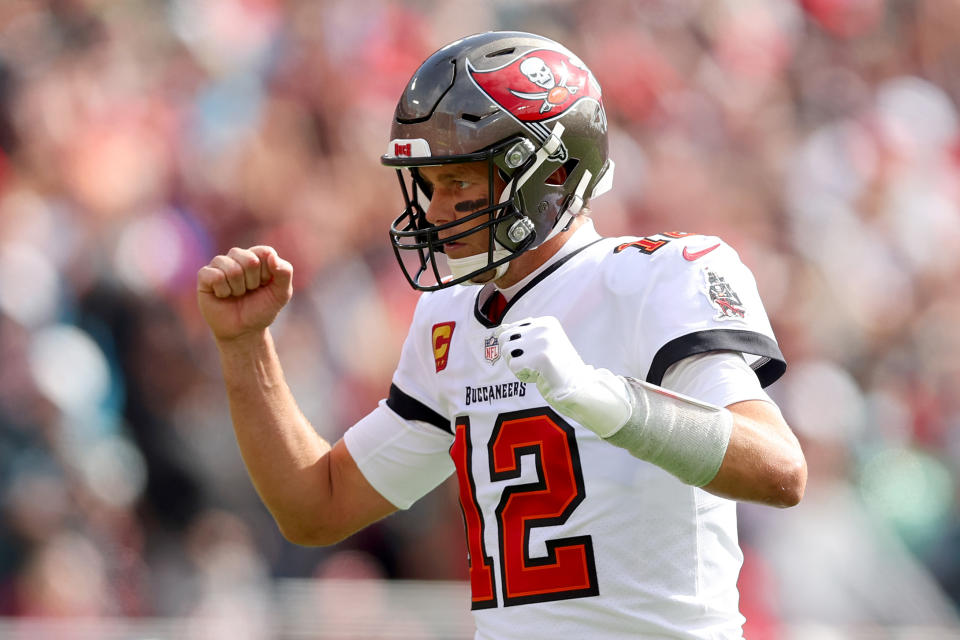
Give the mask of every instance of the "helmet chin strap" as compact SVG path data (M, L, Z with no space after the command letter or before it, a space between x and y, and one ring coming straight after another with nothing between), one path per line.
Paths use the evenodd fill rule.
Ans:
M453 276L458 278L475 271L481 269L489 263L487 259L489 253L486 252L458 259L450 258L447 259L448 266ZM509 267L509 263L505 263L496 267L492 280L498 279L504 275ZM495 249L493 252L493 261L497 261L509 256L511 252L504 249ZM471 279L461 282L462 285L474 285L483 283Z

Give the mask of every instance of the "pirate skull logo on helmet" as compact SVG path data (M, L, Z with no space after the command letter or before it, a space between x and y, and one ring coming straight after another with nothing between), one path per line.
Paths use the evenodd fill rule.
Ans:
M550 90L556 86L556 82L553 74L548 65L540 57L532 56L524 59L520 65L520 70L529 80L545 89Z

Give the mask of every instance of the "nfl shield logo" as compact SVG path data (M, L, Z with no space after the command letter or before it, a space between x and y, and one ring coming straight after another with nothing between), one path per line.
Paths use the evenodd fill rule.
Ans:
M500 351L497 335L492 335L484 340L484 357L492 366L500 357Z

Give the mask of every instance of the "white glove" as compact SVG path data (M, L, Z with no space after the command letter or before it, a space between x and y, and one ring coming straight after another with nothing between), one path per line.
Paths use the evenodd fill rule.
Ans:
M521 382L534 382L543 398L555 409L605 438L617 432L630 418L632 408L628 390L622 378L605 369L597 369L584 363L557 319L551 316L535 317L500 326L497 334L502 354L507 365Z

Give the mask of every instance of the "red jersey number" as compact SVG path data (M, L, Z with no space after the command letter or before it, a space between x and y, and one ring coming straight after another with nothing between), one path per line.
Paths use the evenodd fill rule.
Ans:
M495 511L500 557L500 581L504 606L592 596L599 594L591 535L546 540L546 557L532 557L529 552L530 529L564 524L585 497L582 469L573 428L548 407L508 413L499 416L487 445L490 480L494 482L518 478L521 474L521 455L533 455L538 476L535 482L506 486ZM471 469L469 418L463 417L456 422L456 439L450 451L456 465L470 557L470 573L474 609L497 606L495 581L491 560L485 549L483 535L484 523L475 495L475 486Z

